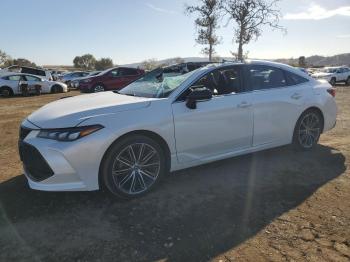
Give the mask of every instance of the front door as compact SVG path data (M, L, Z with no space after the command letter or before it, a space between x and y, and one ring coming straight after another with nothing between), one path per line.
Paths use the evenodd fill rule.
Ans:
M202 87L204 86L213 91L213 98L207 101L197 102L197 109L189 109L186 105L185 98L190 89L186 90L180 99L173 103L172 107L174 119L176 146L178 158L179 162L187 162L196 161L217 156L221 154L229 153L251 147L252 142L253 122L250 94L240 94L241 87L240 68L236 66L209 73L194 84L191 88Z

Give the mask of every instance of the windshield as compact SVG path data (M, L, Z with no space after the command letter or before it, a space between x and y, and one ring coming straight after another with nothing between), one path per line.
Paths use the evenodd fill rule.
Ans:
M329 73L336 73L337 69L335 68L326 68L322 70L322 72Z
M177 74L164 72L164 69L158 68L146 74L142 77L129 85L118 92L120 94L135 96L143 97L158 98L163 98L167 97L186 80L197 70L184 74L179 73Z

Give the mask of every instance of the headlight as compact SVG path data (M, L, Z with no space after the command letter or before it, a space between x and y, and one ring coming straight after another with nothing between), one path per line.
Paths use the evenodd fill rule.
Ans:
M91 79L86 79L81 82L85 83L88 83L92 81Z
M70 128L56 129L42 129L37 136L38 137L42 138L49 139L66 142L74 141L81 138L89 135L103 128L105 128L101 125L94 125L90 126L87 126Z

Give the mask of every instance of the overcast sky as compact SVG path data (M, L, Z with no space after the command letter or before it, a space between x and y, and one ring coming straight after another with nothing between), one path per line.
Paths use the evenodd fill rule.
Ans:
M40 65L70 65L75 56L91 52L96 58L105 57L111 57L115 63L121 64L137 62L151 58L161 59L175 57L201 56L201 47L194 42L195 35L194 18L184 15L184 3L195 4L196 0L99 0L1 0L1 8L0 23L1 27L0 48L14 58L25 57ZM350 0L317 0L313 1L301 0L281 0L280 5L283 16L280 24L289 30L287 34L265 28L262 36L256 41L245 47L245 51L249 51L249 58L285 58L315 55L331 55L350 52ZM232 23L225 27L226 19L223 17L222 26L218 32L224 42L217 47L217 54L221 56L229 56L231 51L236 51L237 47L232 41L233 34Z

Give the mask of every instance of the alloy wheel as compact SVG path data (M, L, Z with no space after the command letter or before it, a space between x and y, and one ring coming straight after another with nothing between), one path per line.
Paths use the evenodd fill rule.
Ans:
M113 180L116 187L123 192L130 195L136 195L142 193L150 188L156 181L160 173L161 163L159 154L155 148L148 144L144 143L136 143L129 145L122 149L115 159L113 164L112 173Z
M96 87L95 85L94 92L101 92L105 91L103 86L99 85L97 85Z
M301 146L307 149L312 148L318 141L321 133L320 120L318 115L314 113L307 113L302 119L300 123L298 134L300 134L298 136L299 142Z

